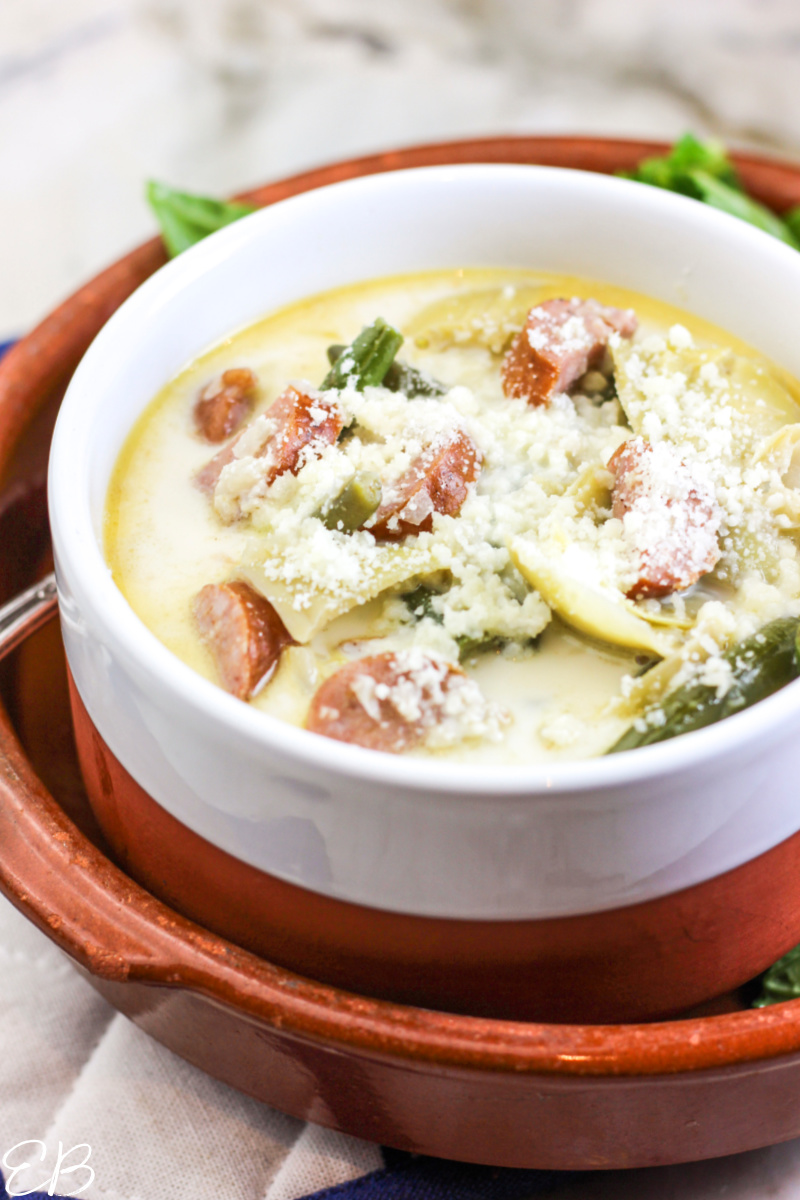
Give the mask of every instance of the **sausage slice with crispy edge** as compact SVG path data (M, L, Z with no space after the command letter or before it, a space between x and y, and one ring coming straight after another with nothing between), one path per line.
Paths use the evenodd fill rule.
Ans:
M398 480L384 488L384 498L379 508L365 526L377 539L393 541L410 535L432 530L434 512L453 517L458 514L468 494L468 487L478 476L482 459L477 447L462 429L454 434L436 441L421 454Z
M344 425L344 416L335 401L321 393L303 390L290 384L264 413L275 425L254 456L267 458L265 481L267 487L280 475L288 471L296 475L302 464L301 456L306 447L315 445L331 445L335 443ZM209 493L213 491L225 466L234 459L236 441L225 447L198 472L194 480L200 489Z
M599 364L611 334L616 332L625 337L632 337L638 324L635 312L599 304L596 300L560 299L548 300L530 310L523 330L516 336L502 363L501 377L504 394L508 397L524 399L532 406L548 405L556 394L566 392L585 372Z
M201 636L213 653L223 687L238 699L247 700L259 691L272 674L285 647L295 644L272 605L246 582L239 581L223 584L208 584L195 597L193 607L194 617Z

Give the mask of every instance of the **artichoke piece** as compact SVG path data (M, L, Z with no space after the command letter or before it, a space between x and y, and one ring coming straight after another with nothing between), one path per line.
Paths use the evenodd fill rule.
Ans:
M643 607L632 602L625 602L629 607L635 610L638 616L654 626L664 628L671 628L683 630L689 630L695 623L696 617L688 614L680 615L675 609L663 604L651 609Z
M685 661L681 653L673 653L654 664L649 662L641 673L637 672L627 693L613 701L613 712L622 718L635 719L648 707L656 704L667 691L674 677L685 665Z
M415 577L429 575L446 565L439 561L440 550L434 545L424 547L397 544L377 545L369 538L370 545L364 548L363 563L355 552L347 583L341 577L329 585L316 569L311 553L299 570L296 555L288 562L289 554L278 551L264 561L265 544L261 541L251 543L237 574L268 599L278 613L291 636L300 644L307 643L336 617ZM342 556L348 555L353 537L335 532L324 536L340 537ZM367 538L362 533L356 538Z
M360 472L354 476L324 510L315 514L328 529L351 533L361 528L381 504L382 490L379 477L372 472Z
M528 311L545 297L545 287L534 285L523 285L456 292L435 301L420 311L408 324L407 333L415 342L418 347L442 350L455 345L470 345L483 347L498 355L506 349L513 336L523 327Z
M574 480L564 491L564 497L569 498L574 508L575 515L580 515L585 512L611 508L613 479L613 474L599 463L594 463L582 468Z
M760 440L800 420L800 405L792 393L766 364L720 348L704 350L693 346L677 349L665 343L660 350L648 350L645 343L633 344L625 339L618 339L611 351L619 400L634 432L641 435L645 416L654 407L648 392L648 381L676 381L674 399L679 413L682 408L690 418L696 405L696 392L730 405L744 419L736 423L732 452L737 457L750 459ZM691 440L691 430L687 429L686 440ZM643 365L649 378L643 380Z
M670 644L666 636L653 628L650 622L636 612L635 607L621 595L617 598L611 589L605 590L579 580L566 569L561 561L544 556L535 545L515 537L508 547L513 561L520 572L539 592L544 601L569 625L597 640L629 648L650 651L660 657L666 656Z
M770 511L785 517L786 527L794 529L800 528L800 424L792 424L784 427L763 441L755 456L754 462L765 464L776 471L781 481L781 489L776 489L770 497Z
M662 700L645 711L644 720L631 727L609 750L609 754L663 741L706 726L744 709L766 697L797 677L799 672L797 643L799 622L797 618L780 618L768 624L756 634L731 648L721 657L730 667L732 683L723 696L718 696L718 688L699 682L689 683L667 694Z
M705 359L716 364L722 376L729 380L731 385L730 403L745 419L745 426L750 434L750 444L755 448L759 439L778 432L785 426L800 422L800 406L796 398L767 364L722 350L714 352L706 352Z

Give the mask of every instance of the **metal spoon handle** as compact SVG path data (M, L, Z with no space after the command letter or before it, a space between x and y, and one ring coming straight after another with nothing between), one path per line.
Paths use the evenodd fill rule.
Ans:
M51 573L35 585L24 591L0 608L0 662L23 641L39 629L53 617L57 609L57 595L55 575Z

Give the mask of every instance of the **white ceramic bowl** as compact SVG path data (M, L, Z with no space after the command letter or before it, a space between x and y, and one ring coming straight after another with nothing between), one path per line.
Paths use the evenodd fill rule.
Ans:
M100 546L103 511L110 474L129 429L159 388L189 360L222 336L291 301L343 283L409 271L460 266L524 267L582 275L640 291L715 322L800 376L797 308L800 297L800 254L740 221L688 199L616 178L542 167L480 165L425 168L362 178L291 198L228 227L161 269L118 310L91 346L69 386L56 429L50 467L50 506L66 653L77 690L100 737L139 785L179 822L234 857L286 882L358 905L426 917L508 921L561 917L631 906L707 881L775 847L800 829L796 777L800 769L800 683L713 727L631 753L550 767L484 768L386 755L325 739L274 720L228 696L179 661L144 627L113 583Z

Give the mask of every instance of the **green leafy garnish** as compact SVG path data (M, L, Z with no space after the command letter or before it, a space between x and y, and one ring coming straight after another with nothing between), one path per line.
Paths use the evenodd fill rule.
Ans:
M796 249L800 249L800 205L781 218L745 192L735 168L728 158L723 146L715 141L702 142L690 133L686 133L676 143L667 155L643 160L634 172L620 172L624 177L689 196L745 221L780 239Z
M715 141L702 142L691 133L685 133L675 144L667 155L654 157L642 160L634 172L620 172L624 177L673 191L677 191L701 199L691 176L692 171L699 170L737 190L742 191L738 175L722 144Z
M800 946L796 946L782 957L766 972L761 981L761 993L753 1002L753 1007L763 1007L789 1000L800 998Z
M158 220L165 245L170 257L175 257L210 234L256 211L255 207L242 203L221 201L176 190L156 181L149 181L146 188L146 197Z

